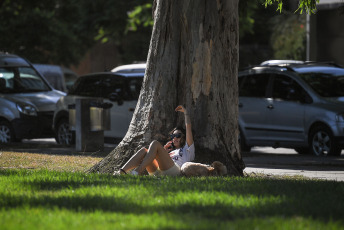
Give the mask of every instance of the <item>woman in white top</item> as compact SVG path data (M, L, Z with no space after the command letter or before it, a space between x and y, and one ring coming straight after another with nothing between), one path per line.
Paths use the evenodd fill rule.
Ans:
M163 146L160 142L156 141L152 141L148 149L142 148L135 154L131 157L127 163L117 172L114 174L126 174L127 171L134 169L130 174L136 175L140 175L146 169L150 175L165 175L176 176L181 174L180 169L183 163L194 160L195 155L195 151L190 119L187 110L183 106L179 105L175 110L177 112L183 112L185 116L186 135L181 128L176 128L170 132L171 137L171 141L167 142L167 144Z

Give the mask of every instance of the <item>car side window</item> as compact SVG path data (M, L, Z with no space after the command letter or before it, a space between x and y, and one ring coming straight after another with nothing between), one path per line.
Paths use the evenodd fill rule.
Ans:
M90 77L85 77L78 79L78 80L74 86L73 89L74 90L69 93L72 95L84 96L95 97L100 97L101 91L101 80L100 78Z
M14 73L12 69L12 71L7 68L0 68L0 89L2 89L1 92L6 89L13 89L13 83Z
M241 77L245 79L239 80L240 87L239 92L239 96L246 97L266 97L266 90L268 86L269 80L269 75L267 74L259 74L255 75L249 75Z
M128 81L129 89L130 99L133 100L137 100L139 96L142 84L143 79L142 77L140 78L129 78Z
M273 89L272 97L275 99L279 99L289 101L293 101L304 102L307 94L303 88L295 81L289 77L288 76L280 75L280 74L274 76Z
M124 79L113 76L96 75L89 77L83 77L79 78L69 93L70 95L74 95L94 97L109 98L110 94L117 93L120 98L124 99L127 97L127 93L124 88Z
M117 94L120 98L124 100L128 98L128 93L124 86L125 84L124 79L122 78L118 78L113 76L109 76L104 79L102 83L102 95L100 95L104 98L109 98L110 95L114 93L118 93Z

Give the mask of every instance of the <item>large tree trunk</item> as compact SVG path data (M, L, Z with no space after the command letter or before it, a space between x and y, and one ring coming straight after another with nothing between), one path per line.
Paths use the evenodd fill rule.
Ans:
M192 122L196 151L196 157L195 162L211 163L215 160L219 160L225 163L231 175L242 175L244 167L238 144L238 92L237 79L239 38L238 29L238 0L180 0L176 1L166 0L156 0L154 16L155 22L148 57L146 73L138 103L128 131L121 143L104 159L88 171L92 172L111 173L120 167L142 146L146 146L153 140L157 140L163 143L167 141L168 132L175 126L184 124L184 119L181 114L177 114L174 110L177 105L182 104L188 109Z

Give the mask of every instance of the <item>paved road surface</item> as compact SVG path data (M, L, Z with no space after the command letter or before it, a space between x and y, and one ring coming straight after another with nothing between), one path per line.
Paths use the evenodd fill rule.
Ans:
M340 157L317 157L310 155L302 155L298 154L293 150L282 148L277 149L260 147L258 148L253 148L250 153L243 153L243 158L246 165L244 172L249 173L261 173L271 175L301 175L306 177L340 181L344 181L344 151ZM0 147L0 151L4 151L8 150L13 151L33 152L51 154L84 154L76 152L74 148L69 148L57 145L54 139L37 139L35 140L25 140L17 145L8 147ZM96 154L98 156L106 156L117 145L113 144L105 144L104 149L92 154Z
M338 157L318 157L310 155L301 155L290 149L280 148L276 149L259 147L261 148L253 148L250 153L243 153L243 158L246 165L245 172L249 173L253 172L274 175L287 175L291 176L300 175L307 177L339 181L344 181L344 154Z

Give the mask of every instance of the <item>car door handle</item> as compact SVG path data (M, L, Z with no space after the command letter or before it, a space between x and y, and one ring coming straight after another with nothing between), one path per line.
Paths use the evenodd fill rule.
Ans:
M272 105L268 105L267 108L270 109L274 109L274 106Z
M130 112L134 112L135 108L129 108L128 111Z
M240 107L238 108L240 108L244 107L243 106L242 102L241 104L240 102L238 106Z

